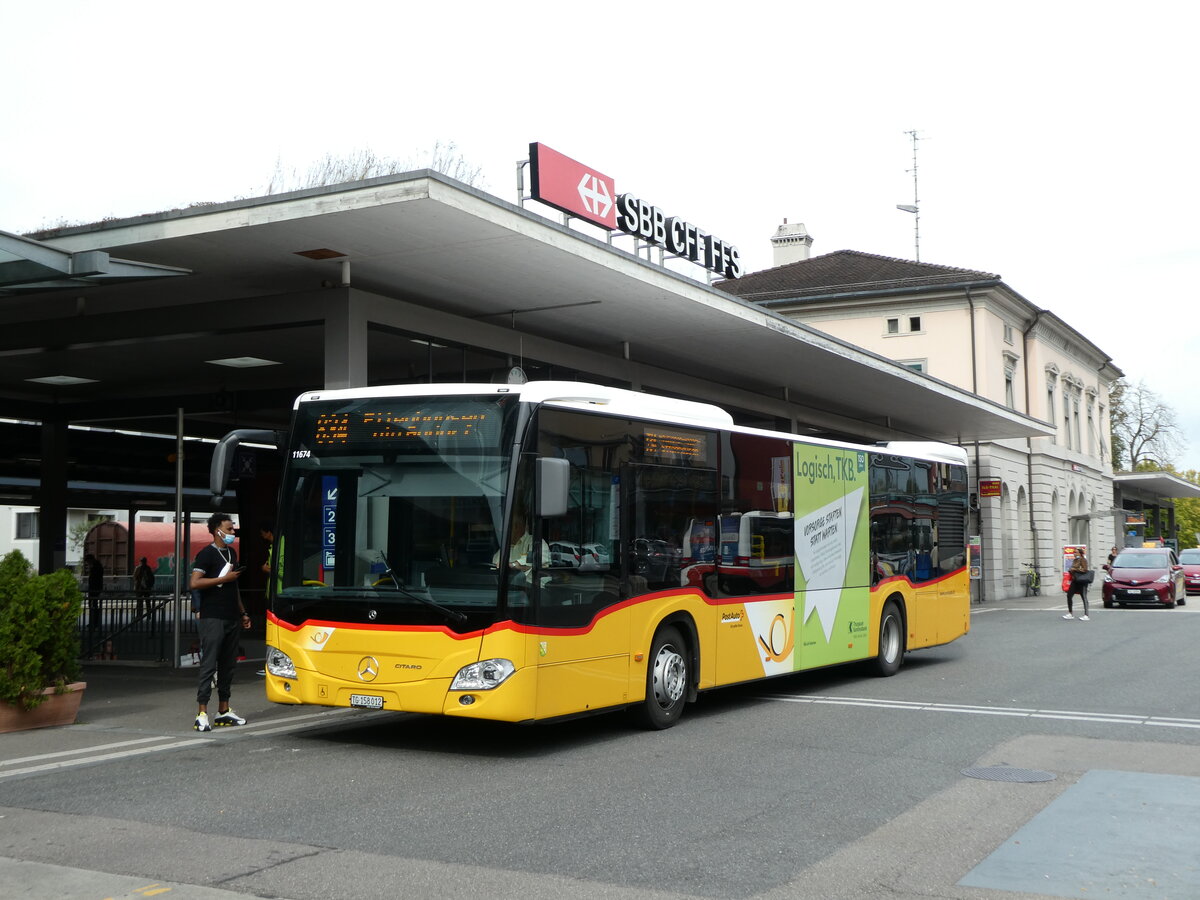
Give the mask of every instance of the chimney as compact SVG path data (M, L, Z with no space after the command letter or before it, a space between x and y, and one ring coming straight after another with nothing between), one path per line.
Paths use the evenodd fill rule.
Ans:
M808 259L813 239L808 233L804 224L800 223L789 225L786 218L770 240L773 247L773 258L774 266L779 266Z

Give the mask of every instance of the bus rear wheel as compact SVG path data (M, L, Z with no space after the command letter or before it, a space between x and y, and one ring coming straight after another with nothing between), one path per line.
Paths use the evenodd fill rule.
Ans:
M686 701L690 679L690 664L687 648L678 629L672 626L660 630L653 640L647 666L646 697L638 712L638 717L644 726L658 730L673 726L679 719Z
M878 675L884 677L894 675L900 668L903 660L904 646L904 634L903 621L898 608L894 601L889 600L884 605L880 620L877 654L875 661L875 668Z

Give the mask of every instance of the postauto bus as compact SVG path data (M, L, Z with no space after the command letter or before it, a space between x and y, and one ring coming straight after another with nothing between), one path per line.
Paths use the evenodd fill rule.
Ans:
M690 700L713 688L854 661L868 661L881 676L897 672L906 652L952 642L970 628L966 563L967 457L959 447L930 443L859 446L737 426L716 406L571 381L523 384L413 385L309 392L296 400L282 483L267 628L266 694L277 703L359 707L526 723L628 708L653 729L673 726ZM770 526L769 578L750 552L720 552L721 535L744 522L750 542ZM556 542L599 547L598 564L578 567L548 552ZM711 550L698 552L697 524L710 526ZM910 557L924 562L904 569L878 562Z

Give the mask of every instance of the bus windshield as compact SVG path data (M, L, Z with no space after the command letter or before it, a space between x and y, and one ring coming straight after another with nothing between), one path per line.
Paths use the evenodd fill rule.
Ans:
M386 624L440 624L457 627L494 619L499 593L495 562L516 425L517 397L503 395L365 398L301 403L296 413L280 509L273 610L282 620L298 624L309 619Z

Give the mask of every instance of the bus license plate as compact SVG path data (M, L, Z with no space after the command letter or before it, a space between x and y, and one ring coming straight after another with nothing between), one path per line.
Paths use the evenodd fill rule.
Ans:
M382 709L384 705L384 698L381 696L373 695L351 694L349 700L351 707L355 707L371 709Z

